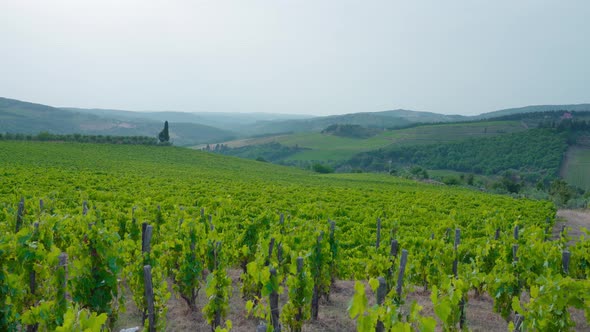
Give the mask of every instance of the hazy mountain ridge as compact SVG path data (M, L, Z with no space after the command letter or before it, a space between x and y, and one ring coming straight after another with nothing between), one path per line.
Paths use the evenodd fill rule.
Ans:
M262 113L163 112L139 112L119 110L55 107L0 97L0 132L8 132L34 134L44 131L60 134L76 133L102 135L130 135L155 136L161 129L163 121L169 121L171 126L171 137L176 145L194 145L204 143L228 141L232 138L291 132L297 133L308 132L319 132L331 125L357 125L369 128L400 128L423 123L439 123L473 121L515 114L556 110L569 110L573 111L590 110L590 104L564 105L541 105L507 109L481 114L476 116L448 115L428 112L399 109L379 112L364 112L316 117L305 115Z
M581 104L573 104L551 105L533 105L515 108L511 108L494 111L481 114L473 117L475 119L487 119L509 115L524 113L544 112L553 111L575 111L579 112L584 111L590 112L590 104L586 103Z
M62 109L40 104L19 101L14 99L0 98L0 132L5 132L29 134L37 134L41 132L49 132L57 134L71 134L75 133L95 135L140 136L148 136L155 137L163 127L163 121L137 118L132 116L125 118L111 118L106 115L102 116L85 112L80 112L73 109ZM195 123L170 122L170 135L173 142L178 145L189 145L213 141L231 139L237 135L233 132Z
M211 112L191 112L169 111L129 111L121 110L70 108L62 107L61 109L102 116L106 116L121 120L128 120L132 119L139 120L165 121L200 124L237 132L247 131L248 127L258 122L265 121L281 121L295 119L303 119L312 118L313 116L307 115L268 113L241 113L221 112L217 113Z
M348 125L358 125L373 128L399 128L418 123L452 122L457 121L467 121L468 117L457 115L448 115L426 112L399 109L379 112L365 112L326 116L317 117L309 119L278 121L259 122L252 127L251 131L262 133L303 132L318 132L333 124Z

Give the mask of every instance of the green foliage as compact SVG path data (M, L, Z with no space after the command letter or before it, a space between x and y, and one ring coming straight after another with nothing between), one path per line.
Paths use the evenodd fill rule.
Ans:
M187 304L193 310L197 310L196 301L202 283L204 283L203 276L205 261L205 243L203 235L205 232L202 225L194 220L182 222L179 232L179 240L174 242L174 247L171 251L173 254L168 257L172 259L170 275L174 276L174 281L173 288Z
M363 127L359 125L349 124L332 124L320 132L323 134L329 134L337 136L353 138L362 139L371 137L375 135L381 131L374 128L369 128Z
M521 313L524 317L524 329L538 331L572 331L575 325L568 310L571 307L586 310L586 317L590 322L590 306L590 296L588 290L589 284L588 280L581 281L576 281L568 277L564 278L557 274L539 277L530 289L530 301L522 306L519 302L517 297L513 298L512 309L516 312Z
M12 259L11 254L15 252L10 248L9 239L6 235L2 234L0 244L0 330L8 331L11 330L16 329L16 318L18 313L14 310L11 298L18 293L18 280L15 275L10 274L9 265Z
M415 178L420 179L428 179L429 177L427 170L422 167L418 166L414 166L409 169L409 173Z
M204 306L202 311L209 324L210 324L215 328L220 327L221 321L216 322L216 318L219 317L222 319L227 316L229 305L229 301L232 291L231 280L227 275L226 270L222 268L216 269L208 275L206 285L206 294L209 300L207 304ZM228 324L226 321L226 327Z
M445 176L447 177L443 177L442 182L447 185L459 185L461 184L461 180L458 178L454 176Z
M446 169L483 174L497 174L510 169L536 173L540 176L556 176L558 170L567 147L565 134L548 129L535 129L520 133L508 134L490 138L470 139L459 142L409 146L394 146L370 152L361 153L351 159L347 164L353 167L380 171L383 169L374 169L370 166L375 164L375 160L382 161L393 160L396 164L407 165L420 165L429 169Z
M117 316L117 306L119 294L118 276L122 266L121 251L119 246L120 240L117 233L111 233L98 226L88 226L88 230L84 232L84 220L77 220L81 228L78 233L82 241L70 247L68 251L69 257L73 262L69 269L69 276L72 292L72 299L83 307L100 314L105 313L114 321Z
M268 295L287 281L290 295L282 321L297 327L307 314L294 319L300 308L307 311L310 287L316 286L320 293L327 294L334 275L346 279L386 276L391 288L398 263L390 257L387 244L375 249L376 217L382 220L382 245L395 238L409 252L404 285L426 285L436 293L435 301L443 324L450 326L456 321L456 299L471 289L491 294L498 312L512 311L512 299L525 290L552 284L560 274L570 284L568 290L582 294L588 290L588 242L572 245L570 276L561 271L560 258L568 238L547 242L545 229L552 226L556 207L551 203L488 194L445 186L435 187L386 175L364 174L339 174L323 175L250 161L233 159L213 154L176 148L162 149L156 147L1 141L0 149L2 185L0 191L0 302L2 310L2 329L35 322L50 330L60 324L54 322L74 299L84 306L102 308L113 321L121 308L113 287L124 279L140 311L145 311L143 265L152 265L157 329L164 329L168 297L167 280L174 280L176 292L192 295L202 283L203 272L208 275L204 315L221 329L223 313L227 313L231 282L225 269L245 265L244 285L253 285L252 297L246 308L259 317L268 317ZM360 329L370 329L380 321L389 329L433 330L433 317L422 317L418 306L400 310L405 298L390 293L381 307L368 307L362 283L357 289L350 311ZM65 298L59 283L64 277L54 262L61 251L69 252L69 298ZM158 231L153 234L150 254L141 252L140 224L150 222ZM22 285L30 268L38 272L39 290L33 298ZM17 203L25 195L25 211L22 230L14 234ZM534 305L521 304L524 316L543 310L540 294ZM448 229L461 229L461 244L455 254ZM298 256L307 258L303 274L295 272L293 259ZM212 249L221 240L224 244L224 254L218 263L208 257L219 257ZM334 219L338 227L334 238L328 236L327 218ZM452 262L456 257L459 262L459 279L450 279ZM104 296L104 301L80 295L92 289ZM519 244L517 263L512 261L512 244ZM81 201L89 201L89 214L82 215ZM520 226L520 238L516 240L511 237L515 224ZM31 224L39 220L39 234L33 234ZM277 278L270 278L270 266L277 269ZM46 202L42 212L38 210L39 198ZM285 213L284 223L277 222L279 213ZM271 237L276 239L273 250L269 250ZM577 305L566 298L564 307ZM552 312L559 319L567 323L567 318ZM495 229L500 229L499 239L494 239ZM282 249L281 259L277 258L279 245ZM316 238L323 231L323 241Z
M224 145L217 149L211 151L227 155L250 159L254 159L258 161L263 161L276 162L284 159L301 151L306 150L297 146L289 146L283 145L277 142L272 142L256 145L250 145L234 148L230 148Z
M309 253L309 263L310 273L313 280L314 288L314 296L320 297L323 295L328 295L330 291L332 279L331 271L332 267L331 262L333 261L332 248L329 242L324 239L324 232L321 231Z
M459 331L458 325L459 323L461 312L459 303L466 298L467 285L460 279L447 278L440 283L440 288L435 285L432 288L430 297L433 304L435 314L439 318L442 323L443 331Z
M158 141L154 138L145 136L122 136L100 135L74 134L54 134L47 132L41 132L36 135L13 134L11 133L0 134L0 140L15 140L38 141L63 142L97 143L100 144L115 144L138 145L156 145Z
M562 206L566 204L569 200L580 195L580 192L574 186L568 185L565 181L560 179L555 179L557 180L552 181L549 189L549 193L556 204Z
M520 181L519 177L515 174L507 170L502 176L499 181L493 184L492 186L494 189L498 189L505 192L512 193L518 193L523 185L522 181Z
M369 307L364 285L357 281L354 286L355 292L348 308L350 318L356 320L357 331L362 332L374 332L378 322L382 322L385 331L417 331L434 332L436 327L436 320L431 317L425 317L420 314L422 307L415 302L411 304L408 312L402 307L402 303L392 298L386 298L382 305L376 305ZM369 283L374 292L378 283L375 279L371 279Z
M335 171L330 166L319 164L321 163L314 163L312 166L312 170L318 173L326 174L328 173L332 173Z
M108 317L105 313L99 314L89 311L86 309L81 309L76 306L69 309L65 314L63 324L55 328L55 332L100 332L104 330L104 326Z
M580 146L570 147L563 167L564 173L564 178L568 183L584 189L590 193L590 176L588 176L588 164L590 164L590 148L588 148L586 143L586 147ZM589 134L586 139L590 143L590 135Z
M301 331L304 322L310 318L311 308L311 301L313 294L313 280L307 267L305 267L299 271L297 271L297 267L293 265L290 269L296 273L290 273L286 283L289 290L289 301L282 307L281 320L291 331Z

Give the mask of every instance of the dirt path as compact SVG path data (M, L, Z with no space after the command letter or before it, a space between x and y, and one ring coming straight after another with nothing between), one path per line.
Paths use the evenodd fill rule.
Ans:
M563 225L564 225L570 229L568 233L572 240L578 239L582 232L581 228L585 228L590 231L590 210L573 210L561 209L563 210L558 210L557 215L558 218L555 224L553 233L554 237L557 237Z

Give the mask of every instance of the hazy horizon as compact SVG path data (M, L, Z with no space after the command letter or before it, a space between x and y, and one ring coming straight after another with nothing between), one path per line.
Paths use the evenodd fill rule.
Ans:
M59 107L95 108L137 111L276 113L299 115L328 115L401 109L447 114L473 115L508 108L547 104L578 104L590 102L590 47L586 41L590 28L585 22L590 13L590 2L580 0L564 1L415 1L408 3L397 1L373 1L369 3L352 1L215 1L155 0L148 3L139 0L41 1L6 0L0 6L0 41L2 45L0 87L0 96Z
M108 108L85 107L50 105L34 101L20 100L21 101L50 106L55 108L68 109L102 110L109 111L136 112L158 113L163 112L192 113L231 114L274 114L288 116L290 115L295 116L306 116L310 117L327 116L333 116L360 113L370 113L402 110L407 111L424 112L435 113L445 115L461 115L463 114L449 113L442 113L425 110L407 109L391 109L376 111L368 111L352 112L328 114L323 115L319 114L291 113L283 113L261 112L254 111L252 112L238 111L232 112L220 111L216 112L210 111L194 111L172 110L136 110L130 109ZM492 110L480 113L468 114L471 115L475 115L508 109L515 109L532 106L554 106L566 105L564 104L531 104L529 105L524 105ZM590 102L586 103L566 104L569 105L577 105L590 104ZM4 96L0 96L9 99L15 99Z

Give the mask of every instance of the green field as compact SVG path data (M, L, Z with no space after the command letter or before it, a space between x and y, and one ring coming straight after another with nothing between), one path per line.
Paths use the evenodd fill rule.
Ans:
M261 319L269 323L269 298L274 291L281 295L281 323L294 327L294 319L308 320L310 315L297 315L296 305L309 314L312 288L316 298L328 294L335 280L362 280L374 287L381 276L391 286L397 281L399 260L391 254L390 244L394 239L408 255L401 296L390 291L382 307L368 307L364 284L359 282L339 305L344 308L351 302L351 316L339 312L338 321L320 315L316 322L301 321L305 330L350 331L363 319L358 331L375 331L378 309L394 327L427 331L455 329L462 295L476 290L496 307L497 316L509 317L517 301L528 324L548 329L575 324L571 317L560 314L570 307L582 307L590 301L589 265L572 263L568 275L561 275L561 252L564 241L547 241L557 211L551 202L520 199L448 186L437 186L376 174L319 174L292 168L175 147L66 143L0 141L0 307L2 311L0 331L18 330L25 325L39 324L39 330L55 330L65 316L72 323L80 313L95 312L92 331L101 331L101 324L119 327L117 318L124 315L122 293L127 294L127 309L138 314L125 316L131 326L142 325L141 312L147 309L144 286L147 270L151 271L157 331L189 329L166 316L172 291L177 299L193 296L197 286L202 294L192 306L176 301L192 324L190 330L209 330L218 314L222 319L217 327L229 327L228 317L236 322L235 331L254 330ZM445 308L434 312L412 306L412 314L400 319L395 313L411 304L415 286L432 291L428 305ZM584 239L569 247L572 262L588 262L588 242ZM67 254L67 272L58 264L60 253ZM154 232L148 251L143 244L144 234ZM35 292L28 292L32 274L37 275ZM524 289L534 289L532 297L521 300ZM518 244L518 262L513 262L513 246ZM320 302L319 313L333 304ZM520 228L519 239L513 237L515 226ZM454 243L455 234L460 234L460 243ZM247 309L256 317L245 317ZM563 296L556 305L552 299Z
M590 148L584 147L571 147L568 151L566 160L562 170L562 175L568 183L586 190L590 190Z
M232 141L223 143L231 147L262 144L272 142L278 142L284 145L301 147L311 149L291 155L285 161L307 161L311 160L324 161L340 161L348 159L358 153L373 150L394 144L399 145L413 145L452 142L471 138L490 137L508 133L519 132L526 129L517 121L491 121L487 122L471 122L447 124L425 125L404 129L384 131L375 136L365 139L348 138L318 133L301 133Z

